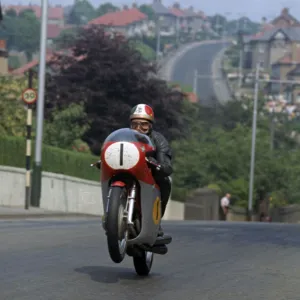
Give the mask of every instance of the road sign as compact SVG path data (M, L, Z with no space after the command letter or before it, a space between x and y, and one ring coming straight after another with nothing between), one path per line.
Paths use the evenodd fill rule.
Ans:
M37 93L34 89L30 88L27 88L27 89L23 91L22 96L23 101L27 104L32 104L36 102L37 98Z

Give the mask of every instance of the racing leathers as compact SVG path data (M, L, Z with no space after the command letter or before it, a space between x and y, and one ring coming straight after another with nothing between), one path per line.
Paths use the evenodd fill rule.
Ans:
M156 150L154 158L161 167L159 171L153 168L153 175L157 183L161 190L161 198L162 218L164 215L171 191L171 181L169 177L173 172L172 163L172 151L170 145L166 139L163 135L156 131L152 130L149 136L155 145L156 146ZM164 234L162 232L161 231L160 235Z

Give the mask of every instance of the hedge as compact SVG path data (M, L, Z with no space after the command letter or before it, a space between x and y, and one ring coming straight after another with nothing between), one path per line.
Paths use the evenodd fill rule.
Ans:
M49 146L43 145L42 154L42 167L43 171L67 175L89 180L99 181L99 173L89 165L99 159L98 157L92 155L75 152ZM26 141L24 138L14 137L0 136L0 165L25 168ZM33 164L34 158L35 146L33 141L32 146L32 154L31 165Z

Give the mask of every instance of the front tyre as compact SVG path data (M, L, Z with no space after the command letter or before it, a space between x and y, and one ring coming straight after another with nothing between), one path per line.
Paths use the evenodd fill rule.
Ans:
M146 276L150 273L153 262L153 259L154 255L152 252L144 251L143 252L142 256L137 257L133 257L133 261L135 270L138 275L141 276Z
M127 199L127 195L125 187L111 187L111 192L109 202L109 207L108 212L106 218L106 224L107 238L108 248L109 254L113 262L118 263L122 262L125 256L126 252L128 235L127 226L126 220L124 220L124 212L126 205Z

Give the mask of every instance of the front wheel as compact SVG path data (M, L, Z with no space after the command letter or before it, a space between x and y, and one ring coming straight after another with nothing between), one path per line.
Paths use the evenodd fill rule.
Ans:
M133 257L133 261L136 273L141 276L146 276L150 273L153 262L154 255L152 252L144 251L143 252L142 256L137 257Z
M109 207L108 212L106 218L105 225L107 233L107 239L109 254L112 260L116 263L122 262L124 258L126 253L128 234L126 220L124 220L124 212L126 205L127 200L127 196L126 189L122 187L111 187L111 192L109 200Z

